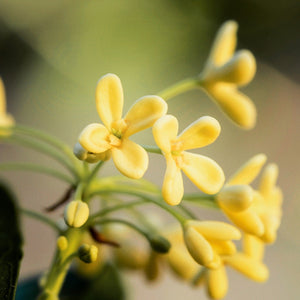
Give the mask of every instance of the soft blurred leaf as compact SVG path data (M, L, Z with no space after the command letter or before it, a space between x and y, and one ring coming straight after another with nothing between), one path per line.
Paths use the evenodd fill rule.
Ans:
M18 214L14 198L12 194L4 184L0 182L0 201L1 205L0 214L0 273L0 299L5 300L14 299L16 286L22 254L22 237L20 232Z

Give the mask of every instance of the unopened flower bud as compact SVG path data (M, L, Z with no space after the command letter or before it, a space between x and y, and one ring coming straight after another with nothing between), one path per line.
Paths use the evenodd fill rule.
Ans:
M97 259L98 253L98 249L95 245L83 244L78 250L78 256L80 260L86 263L91 263L96 261Z
M60 251L63 251L67 249L68 247L68 241L66 237L64 236L60 236L59 238L58 236L57 242L57 246Z
M65 209L64 216L65 221L68 226L77 228L82 226L87 220L89 216L89 209L88 205L80 200L76 200L72 201L67 205Z
M163 236L157 235L156 234L149 237L149 241L152 249L157 252L160 253L164 253L162 254L168 253L171 246L170 242L165 238Z

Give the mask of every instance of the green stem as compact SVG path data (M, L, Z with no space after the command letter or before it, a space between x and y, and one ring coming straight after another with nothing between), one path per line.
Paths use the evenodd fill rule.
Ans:
M58 295L60 291L69 267L71 262L71 258L75 257L73 255L78 249L84 232L80 229L69 228L66 232L65 235L68 241L68 248L63 251L57 249L53 259L52 264L46 279L45 285L42 287L45 292L46 290L50 291L53 297Z
M183 201L187 201L193 204L197 204L203 206L215 208L219 208L218 204L217 204L215 199L215 195L211 195L195 194L191 194L187 195L184 195L183 200Z
M161 97L166 101L167 101L172 98L187 91L197 88L201 86L201 82L198 77L194 78L190 78L180 81L160 92L157 95Z
M142 199L144 200L139 200L133 201L129 203L125 203L117 205L103 209L99 212L90 216L88 221L89 223L94 221L96 219L107 214L124 209L126 209L130 208L134 206L141 205L147 203L149 203L149 201Z
M66 182L72 185L74 185L74 180L68 176L54 169L49 168L44 166L30 163L16 162L9 162L7 163L1 163L0 166L0 171L7 171L14 170L29 171L41 173L49 175Z
M22 208L20 208L20 211L29 217L33 218L34 219L38 220L45 224L50 226L51 227L60 234L61 233L61 229L60 228L57 224L56 222L40 213L28 209Z
M181 223L183 224L185 222L186 218L184 218L181 214L176 211L170 206L164 202L162 201L157 200L153 197L146 195L141 192L137 191L132 191L129 189L123 189L120 187L115 188L117 189L113 189L101 190L103 189L93 191L91 195L90 196L105 194L114 193L125 194L139 197L153 203L158 206L159 206L169 213L174 217Z
M51 157L64 166L75 176L77 177L77 172L74 168L74 167L70 162L66 160L64 156L50 148L46 146L35 141L32 141L24 139L20 137L14 136L7 138L5 141L9 143L15 144L30 148L40 152Z
M126 220L113 218L111 219L103 219L93 223L93 225L99 225L107 223L119 223L127 226L131 228L136 231L142 235L148 240L149 240L149 236L148 232L147 232L143 229L132 223Z
M154 146L142 145L142 146L147 152L151 153L162 154L162 152L160 148L156 146Z
M182 204L179 204L178 206L184 213L185 211L185 213L189 218L193 219L197 219L196 215L192 212L189 210L191 209L189 209Z

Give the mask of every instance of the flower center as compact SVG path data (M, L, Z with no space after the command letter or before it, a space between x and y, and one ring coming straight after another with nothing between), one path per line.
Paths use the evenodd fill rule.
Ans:
M119 119L121 120L114 121L111 125L111 133L116 137L119 139L121 139L126 130L128 126L124 120L125 119Z

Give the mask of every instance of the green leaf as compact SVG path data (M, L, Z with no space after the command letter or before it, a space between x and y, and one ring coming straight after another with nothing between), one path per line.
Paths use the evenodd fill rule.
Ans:
M20 264L22 257L22 238L19 227L19 223L18 212L14 198L9 189L0 181L0 300L9 300L14 299L15 296L16 284L18 276Z

